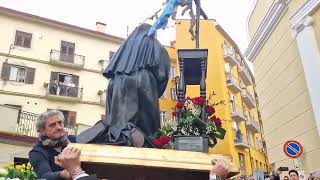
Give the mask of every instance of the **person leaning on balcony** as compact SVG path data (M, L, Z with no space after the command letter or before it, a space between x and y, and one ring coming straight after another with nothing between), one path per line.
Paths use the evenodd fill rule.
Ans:
M51 82L50 81L49 88L49 93L53 95L57 95L58 84L58 80L56 79L54 80Z
M68 147L61 151L63 152L56 157L55 158L55 163L69 171L73 180L97 180L97 179L96 175L89 175L82 170L80 160L81 150L78 149L73 147ZM210 172L210 180L215 179L215 175L217 175L223 179L225 179L227 176L229 172L229 167L226 162L222 159L216 159L212 161L213 165L213 167Z
M60 111L54 110L42 113L38 118L36 124L36 128L39 135L38 140L31 151L29 153L29 159L39 179L55 180L64 179L70 179L71 177L69 172L54 163L54 157L60 154L65 147L71 142L75 142L75 136L68 136L64 128L64 123L65 119L63 115Z

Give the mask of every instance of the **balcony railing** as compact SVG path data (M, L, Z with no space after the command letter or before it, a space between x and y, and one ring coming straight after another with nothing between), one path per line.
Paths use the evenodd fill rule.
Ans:
M259 124L255 119L253 116L249 115L248 121L246 121L246 125L248 129L252 130L253 132L258 133L260 132L260 128Z
M247 119L247 117L245 113L244 112L243 108L242 108L231 103L231 114L232 118L236 121L246 121Z
M235 134L235 146L239 148L246 149L244 148L249 148L250 146L248 142L247 136L243 134L239 131L236 131Z
M36 120L39 115L37 114L32 113L23 111L20 111L19 117L18 119L16 132L21 135L29 136L33 137L37 137L38 135L37 131L36 130ZM67 130L69 135L76 135L77 133L77 125L65 125L65 129Z
M224 57L225 61L231 65L231 66L238 65L239 65L239 63L234 50L233 48L227 45L224 45Z
M76 87L63 85L56 86L49 84L47 84L46 94L47 98L58 100L71 101L81 101L83 93L83 88Z
M69 54L63 53L60 51L55 50L51 50L50 53L50 64L61 66L65 66L77 69L83 69L85 64L85 56L81 55L73 54Z
M251 94L247 89L243 89L242 92L242 97L244 102L247 106L249 108L251 108L249 109L255 108L256 105L255 100Z
M239 92L241 92L241 86L238 80L233 75L229 74L227 74L227 85L230 89L231 90L236 93Z
M244 84L247 86L252 85L252 80L248 69L243 66L240 66L239 73L240 78L242 79Z

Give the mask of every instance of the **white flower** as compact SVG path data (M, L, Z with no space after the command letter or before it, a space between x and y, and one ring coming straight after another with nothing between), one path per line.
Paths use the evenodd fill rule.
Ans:
M8 174L8 170L6 169L2 169L1 167L0 172L0 176L6 176Z
M0 180L7 180L3 177L0 177Z

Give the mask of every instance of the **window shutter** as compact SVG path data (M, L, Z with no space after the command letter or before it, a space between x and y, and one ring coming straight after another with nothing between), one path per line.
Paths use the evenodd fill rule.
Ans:
M22 46L22 36L21 36L17 34L16 33L15 44L15 45L20 46Z
M72 80L76 87L79 87L79 76L73 75L72 76Z
M9 80L10 76L11 65L5 62L4 62L2 66L1 78L4 80Z
M59 73L57 72L51 72L50 82L51 82L56 79L57 81L59 77Z
M35 68L27 68L26 80L25 83L28 84L33 84L34 83L35 73Z
M23 47L25 47L30 48L31 46L31 38L25 38L24 41Z

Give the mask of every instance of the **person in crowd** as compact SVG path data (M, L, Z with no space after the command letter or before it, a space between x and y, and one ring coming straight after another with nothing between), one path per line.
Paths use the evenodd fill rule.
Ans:
M55 163L60 166L67 170L71 176L73 180L97 180L97 179L96 175L89 175L82 170L81 165L80 158L81 152L79 149L72 147L68 147L61 151L63 152L56 157L55 158ZM210 179L214 179L213 177L216 175L224 179L226 178L229 172L229 168L226 162L222 159L216 159L212 161L213 165L213 167L211 171L210 172Z
M39 179L55 180L62 179L70 179L71 177L69 171L58 166L54 162L54 157L61 153L64 148L71 142L75 142L75 136L67 136L67 133L64 128L64 123L65 119L63 115L60 111L52 110L41 114L38 118L36 124L36 129L39 134L38 140L31 151L29 153L29 159Z
M76 93L76 87L72 80L68 83L67 88L68 96L75 97Z
M49 87L49 93L52 95L57 95L58 84L58 80L56 79L54 79L54 80L50 82Z
M289 179L292 180L299 180L300 179L299 176L298 172L295 170L290 170L289 173Z
M307 179L310 180L320 180L320 171L312 173L311 173L309 178Z

